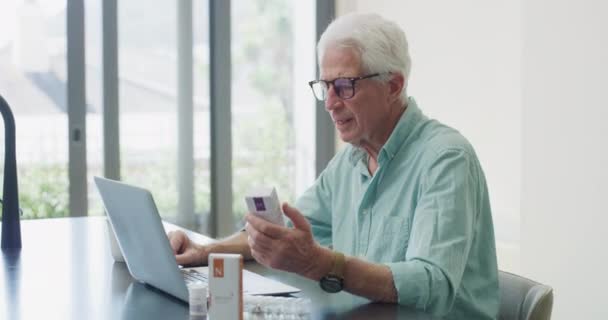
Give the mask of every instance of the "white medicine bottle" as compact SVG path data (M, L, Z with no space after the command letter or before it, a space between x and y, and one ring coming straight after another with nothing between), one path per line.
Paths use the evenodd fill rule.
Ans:
M192 319L192 315L198 319L204 319L207 314L207 293L208 289L206 284L202 283L194 283L188 285L189 297L189 312Z

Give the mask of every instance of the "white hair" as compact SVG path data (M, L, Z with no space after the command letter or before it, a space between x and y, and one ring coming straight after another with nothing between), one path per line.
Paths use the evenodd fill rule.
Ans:
M394 22L385 19L379 15L366 13L351 13L339 17L330 24L321 36L317 46L318 61L320 67L325 53L327 49L333 47L354 49L360 55L362 71L368 73L401 73L405 79L405 83L401 93L401 101L404 105L407 100L407 87L411 66L411 60L408 50L408 45L404 31ZM382 81L386 81L391 77L387 75L376 78Z

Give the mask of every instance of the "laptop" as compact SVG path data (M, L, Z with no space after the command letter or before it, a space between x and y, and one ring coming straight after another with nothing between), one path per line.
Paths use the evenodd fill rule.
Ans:
M148 190L116 181L99 177L93 177L115 234L129 271L136 280L146 283L179 299L188 302L187 282L206 282L208 271L208 267L188 268L181 268L177 264L152 195ZM243 270L243 290L245 294L254 295L281 295L300 292L299 289L249 271Z

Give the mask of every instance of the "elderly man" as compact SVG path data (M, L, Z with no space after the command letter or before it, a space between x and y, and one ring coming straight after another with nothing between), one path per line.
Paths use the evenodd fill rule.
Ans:
M318 44L320 79L309 83L316 98L323 101L341 139L350 144L335 156L313 185L298 200L295 207L283 203L283 212L291 221L290 228L274 225L251 214L247 214L247 230L208 246L195 245L181 232L169 234L178 264L206 264L209 252L240 253L268 267L289 271L319 282L322 288L329 292L347 291L376 301L403 304L438 315L462 319L493 319L497 316L499 301L496 253L489 197L483 172L473 148L457 131L426 117L406 91L410 65L407 41L402 30L394 23L372 14L350 14L337 19L325 31Z

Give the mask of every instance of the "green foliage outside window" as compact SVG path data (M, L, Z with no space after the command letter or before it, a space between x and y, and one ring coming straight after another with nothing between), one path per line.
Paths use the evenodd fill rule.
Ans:
M29 219L59 217L64 217L69 215L67 168L64 166L55 164L45 165L28 164L27 166L18 169L19 204L22 211L22 219ZM3 181L3 176L1 176L0 181Z

